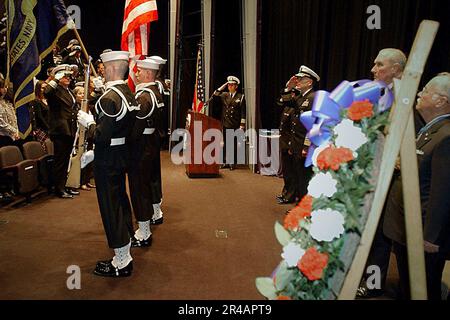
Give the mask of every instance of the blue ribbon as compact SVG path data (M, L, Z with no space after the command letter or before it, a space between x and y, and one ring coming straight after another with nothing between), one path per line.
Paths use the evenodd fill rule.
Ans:
M312 157L314 152L317 147L329 141L332 135L332 128L341 122L341 111L350 107L354 101L358 101L369 100L373 105L377 104L379 113L388 110L392 105L394 98L392 93L386 84L381 81L372 81L364 79L352 82L344 81L337 86L331 93L321 90L316 92L313 104L311 111L305 112L300 115L300 120L308 131L307 136L311 142L305 163L305 167L312 166Z

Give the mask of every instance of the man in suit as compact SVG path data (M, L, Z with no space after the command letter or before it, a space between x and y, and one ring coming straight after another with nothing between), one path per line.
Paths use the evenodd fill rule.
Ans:
M52 72L52 79L46 87L44 93L49 106L49 135L54 145L54 169L55 191L56 195L61 198L67 199L79 194L78 191L65 188L67 177L67 170L77 129L77 120L76 122L77 108L76 99L69 87L72 81L73 72L73 68L67 64L63 64L54 68Z
M243 134L237 134L236 139L234 134L237 129L245 130L246 116L246 105L244 95L237 92L240 81L236 76L227 76L227 82L214 92L214 98L221 106L222 114L221 121L222 121L224 145L223 146L223 164L220 168L224 168L228 167L231 171L235 169L238 162L238 157L240 163L245 162L245 152ZM224 92L225 88L228 88L228 92ZM240 147L238 155L238 143Z
M380 268L381 278L381 288L368 288L366 279L370 274L363 276L357 292L357 298L369 298L379 296L384 293L385 286L389 265L390 256L392 247L392 242L383 233L382 227L384 216L384 210L383 210L367 261L366 267L373 266L377 266ZM407 60L405 55L401 50L392 48L388 48L380 50L374 61L374 65L371 70L375 81L382 81L386 83L390 91L394 92L394 79L401 79Z
M450 252L450 198L448 194L450 187L450 73L435 76L423 89L418 95L416 109L422 116L426 124L419 132L416 140L422 214L424 223L424 248L425 254L428 298L434 300L441 300L441 280L446 258ZM401 298L409 298L409 282L405 227L401 175L399 174L395 178L387 200L383 229L386 236L393 240L394 252L396 256L399 273L401 294Z
M284 185L282 192L277 198L279 204L292 203L300 199L307 194L307 186L312 174L312 169L304 166L306 158L307 150L310 144L309 140L306 138L307 130L300 121L299 117L303 112L311 110L314 98L314 92L313 88L316 82L320 81L319 75L307 66L302 65L297 73L288 81L279 101L284 107L280 125L280 148L282 151L282 162Z
M137 115L137 119L132 131L132 138L130 146L130 150L131 166L128 174L131 200L135 217L138 223L139 227L132 237L132 247L149 247L152 242L151 221L154 215L154 204L158 204L161 200L161 174L159 162L160 144L160 136L157 130L158 122L161 122L161 110L163 106L162 98L158 90L158 86L155 82L157 72L160 65L151 59L137 60L137 71L136 76L138 83L136 87L136 99L140 107ZM162 223L162 212L159 218Z
M130 203L126 190L126 173L130 165L129 158L129 146L131 137L131 131L135 123L137 111L140 109L124 78L128 70L129 52L121 51L112 51L100 55L105 67L106 91L97 101L95 105L96 117L95 121L93 115L82 111L78 112L78 122L88 129L89 134L93 137L95 145L94 173L99 207L109 247L114 249L115 256L111 260L98 261L94 271L94 275L112 277L125 277L131 275L133 267L130 251L131 243L131 237L133 232Z

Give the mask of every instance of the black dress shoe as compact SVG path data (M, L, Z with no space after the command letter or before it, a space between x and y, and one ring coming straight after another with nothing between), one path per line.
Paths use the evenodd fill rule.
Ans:
M96 267L93 273L96 275L100 276L109 277L126 277L131 276L132 271L133 269L133 265L132 261L125 267L120 269L113 266L112 264L112 260L108 260L110 261L101 261L97 262Z
M56 192L56 195L60 198L68 199L72 199L73 197L74 196L70 194L65 191L61 192Z
M148 239L144 240L139 240L133 235L131 239L131 247L150 247L152 243L152 234Z
M72 189L68 189L65 191L71 195L79 195L80 193L81 192Z
M220 170L221 169L229 168L229 165L225 164L223 164L220 166Z
M234 165L230 165L230 168L229 166L230 171L231 171L235 170L236 166Z
M153 225L158 225L163 223L163 217L160 218L156 219L151 218L153 219L150 220L150 224Z

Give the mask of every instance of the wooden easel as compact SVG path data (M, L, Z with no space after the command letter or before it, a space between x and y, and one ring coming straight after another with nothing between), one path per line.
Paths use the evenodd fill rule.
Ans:
M423 242L423 235L417 162L409 159L416 159L416 153L415 134L412 107L416 97L417 91L422 74L439 26L438 22L426 20L421 23L418 31L401 81L396 83L397 92L392 110L391 123L384 147L379 177L371 210L357 250L352 263L341 290L338 300L349 300L354 298L364 270L391 181L397 157L400 152L405 212L405 223L407 242L411 296L412 300L426 300L427 296Z

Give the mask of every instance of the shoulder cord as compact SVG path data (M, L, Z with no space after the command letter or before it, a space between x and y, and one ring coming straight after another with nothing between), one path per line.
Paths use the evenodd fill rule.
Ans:
M136 97L137 98L145 92L149 93L152 101L152 108L148 114L146 116L142 117L136 116L136 118L142 120L147 118L151 116L153 113L155 109L155 105L157 105L157 100L155 95L153 91L147 88L143 88L137 92Z
M120 121L126 115L127 111L140 110L140 106L129 106L128 100L125 97L121 91L114 87L110 87L99 99L96 104L96 110L100 116L100 112L98 112L98 108L101 110L102 114L112 118L116 118L117 117L116 121ZM107 113L102 109L100 101L101 101L102 97L106 95L110 90L114 91L121 98L122 102L121 108L117 114L112 115Z

